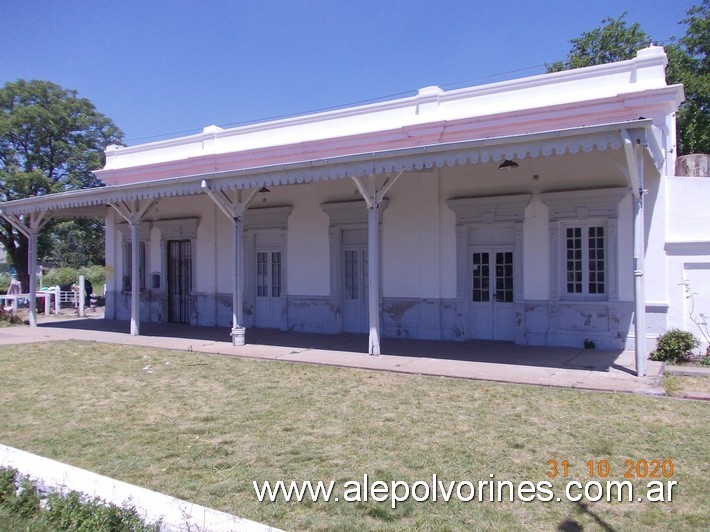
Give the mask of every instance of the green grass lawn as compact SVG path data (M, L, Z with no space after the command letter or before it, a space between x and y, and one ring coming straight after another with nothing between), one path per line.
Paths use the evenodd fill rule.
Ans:
M684 391L697 391L706 393L710 393L710 377L704 376L694 376L674 375L666 374L664 377L663 384L666 392L672 396Z
M478 529L573 530L576 523L585 529L646 530L710 529L708 403L377 372L83 342L0 347L0 442L198 503L289 530L318 529L350 530L381 529L474 530ZM675 469L672 479L678 483L671 502L597 502L584 505L570 502L405 502L392 509L389 502L258 502L251 481L335 480L340 484L368 476L373 480L430 481L433 474L446 481L510 480L514 482L551 480L546 476L548 460L568 461L568 479L554 478L555 495L560 495L566 480L588 481L587 460L609 460L611 480L622 480L625 460L673 460ZM647 480L634 481L639 489Z

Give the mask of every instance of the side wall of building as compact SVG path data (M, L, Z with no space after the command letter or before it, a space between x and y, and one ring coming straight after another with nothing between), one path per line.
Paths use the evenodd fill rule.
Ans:
M710 228L708 224L708 204L710 200L710 177L672 177L667 179L666 218L667 237L664 243L666 258L667 308L668 306L667 328L679 328L693 333L703 341L703 345L707 348L708 338L703 335L709 332L707 325L703 326L702 322L710 323ZM700 322L700 327L695 321Z

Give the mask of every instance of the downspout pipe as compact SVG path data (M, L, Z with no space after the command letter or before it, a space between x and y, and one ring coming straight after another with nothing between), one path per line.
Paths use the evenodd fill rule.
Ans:
M635 358L636 374L638 378L646 375L646 325L645 302L645 228L643 158L643 147L640 140L633 142L627 130L621 130L621 136L623 141L628 169L629 184L633 195L633 217L634 223L633 230L634 280L634 314Z

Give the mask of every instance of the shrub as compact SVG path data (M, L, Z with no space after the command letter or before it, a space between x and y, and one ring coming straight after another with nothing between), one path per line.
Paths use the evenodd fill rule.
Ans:
M11 468L2 468L0 471L0 507L7 509L10 513L26 517L35 516L40 510L40 503L41 497L33 482L25 477L21 478L17 482L17 471Z
M64 267L46 270L43 277L43 284L46 286L60 286L77 283L80 275L84 275L87 280L93 285L95 293L99 291L105 282L106 275L104 266L96 265L79 268Z
M22 319L11 312L5 311L4 307L0 305L0 327L7 325L18 325L22 324Z
M15 482L16 470L11 468L0 468L0 504L10 497L14 496L16 489Z
M25 477L18 480L17 470L9 468L0 468L0 508L9 514L35 519L36 530L50 529L55 530L129 532L160 532L160 523L145 523L135 509L131 506L121 507L96 499L85 497L76 492L71 492L65 496L57 492L50 493L47 497L44 512L41 508L40 502L42 498L34 483ZM0 517L0 530L5 530L2 521Z
M35 516L40 510L40 502L41 498L39 493L33 482L26 477L19 480L19 488L14 499L10 498L11 503L10 506L11 510L20 515L26 517Z
M1 272L0 272L0 292L3 293L7 293L7 291L9 287L11 279L11 275L9 273Z
M655 361L663 361L673 363L680 363L687 362L692 355L692 349L699 347L699 341L692 333L676 329L671 329L659 337L657 343L657 349L651 353L650 358Z
M94 292L99 293L106 281L106 267L99 265L92 265L81 268L79 271L80 274L85 276L85 277L92 285L94 289Z
M43 286L60 286L68 284L73 284L78 281L79 273L78 269L67 267L58 268L49 270L45 270L43 277Z
M84 500L80 494L72 491L65 496L57 493L50 494L47 500L47 520L56 527L63 530L97 530L143 532L158 531L160 527L156 524L145 524L133 507L122 508L112 504L106 504L98 499Z

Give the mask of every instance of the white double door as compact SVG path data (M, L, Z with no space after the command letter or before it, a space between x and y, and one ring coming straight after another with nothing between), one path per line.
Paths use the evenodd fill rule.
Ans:
M367 230L353 229L343 230L342 239L342 285L342 328L343 332L364 333L369 330L368 299L368 271Z
M283 278L283 254L276 235L264 234L266 235L257 235L256 242L254 260L255 283L254 288L254 326L264 328L281 328L283 311L282 306Z
M514 287L514 253L513 246L471 246L469 254L470 297L469 302L469 337L477 339L514 340L515 332Z

